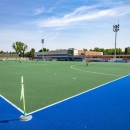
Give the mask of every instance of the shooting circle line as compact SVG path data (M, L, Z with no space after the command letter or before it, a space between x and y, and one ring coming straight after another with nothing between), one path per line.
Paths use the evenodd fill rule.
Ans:
M75 65L72 65L71 68L72 69L79 71L91 73L96 74L104 75L115 76L123 76L121 75L109 74L96 72L88 71L78 69L73 67Z

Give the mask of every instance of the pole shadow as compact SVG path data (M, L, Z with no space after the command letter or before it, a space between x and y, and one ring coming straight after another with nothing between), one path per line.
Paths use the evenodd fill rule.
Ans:
M9 119L5 120L0 120L0 123L8 123L12 121L18 121L20 119L13 119L7 120Z

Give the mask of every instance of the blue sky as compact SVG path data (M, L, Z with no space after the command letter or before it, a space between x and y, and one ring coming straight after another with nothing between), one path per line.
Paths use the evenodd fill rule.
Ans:
M20 41L28 45L28 52L31 48L35 48L36 51L38 51L42 48L41 39L45 39L44 46L45 48L49 48L50 50L59 49L66 49L70 48L81 49L85 48L89 49L93 49L94 47L105 48L114 48L114 42L115 34L113 31L113 25L118 24L118 19L120 24L120 30L117 36L117 47L124 49L126 47L130 46L130 0L32 0L34 1L28 0L4 0L0 2L0 50L7 51L13 51L12 44L17 41Z

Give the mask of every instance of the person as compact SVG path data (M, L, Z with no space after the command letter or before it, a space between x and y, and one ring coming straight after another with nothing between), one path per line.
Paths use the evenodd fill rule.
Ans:
M87 58L86 62L86 66L88 66L89 60Z
M38 59L36 59L36 62L38 62Z
M3 57L3 62L5 62L5 59Z
M8 63L8 56L6 62Z
M19 63L21 63L21 58L19 58Z

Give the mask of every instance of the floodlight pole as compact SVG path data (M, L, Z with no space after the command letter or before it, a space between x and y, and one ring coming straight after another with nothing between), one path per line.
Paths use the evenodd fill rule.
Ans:
M113 30L115 33L115 51L114 60L116 63L116 43L117 35L117 31L119 31L119 22L118 20L118 25L113 25Z
M116 63L116 44L117 32L115 32L115 54L114 59Z
M42 46L43 58L42 56L43 60L44 62L44 54L43 47L44 39L42 39Z

